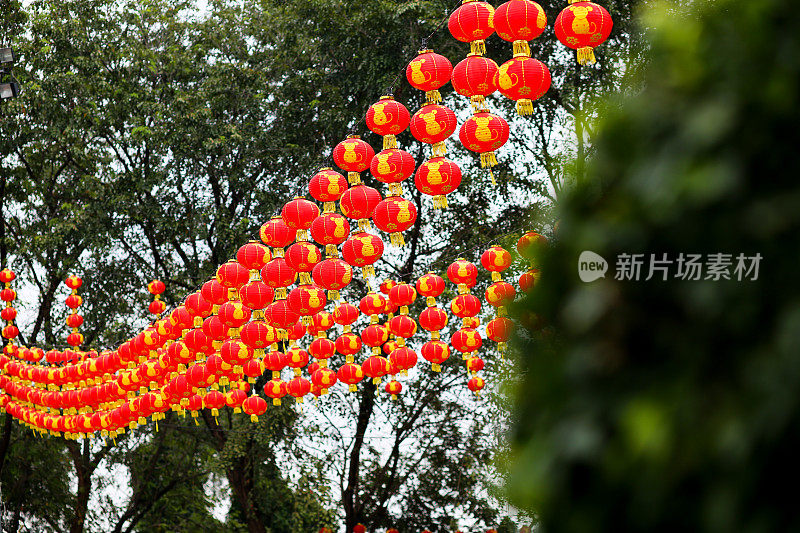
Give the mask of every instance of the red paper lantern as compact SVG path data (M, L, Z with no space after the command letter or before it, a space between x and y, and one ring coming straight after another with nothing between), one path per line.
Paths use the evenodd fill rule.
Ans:
M351 135L346 139L337 144L332 153L334 161L336 165L348 172L348 180L351 185L360 184L360 178L359 173L369 168L371 161L374 156L374 149L357 135Z
M540 61L529 57L520 56L511 59L501 65L498 72L498 88L503 95L517 102L516 108L519 115L525 116L533 114L533 107L532 102L543 96L551 86L551 75L546 65Z
M431 340L422 345L421 352L423 357L432 364L432 370L437 372L441 371L441 364L447 360L450 355L450 349L447 344L439 340Z
M420 314L419 319L420 326L424 329L430 332L439 331L447 326L448 320L446 312L442 309L438 307L428 307Z
M344 176L330 168L323 168L312 177L309 186L309 191L312 197L318 201L326 204L337 201L348 187L347 181ZM325 211L332 211L332 206L326 206Z
M416 300L417 292L413 286L402 282L394 285L388 292L389 300L395 305L400 307L403 306L409 306Z
M379 229L390 234L390 241L393 246L404 246L405 242L402 233L411 227L415 222L417 218L417 210L414 204L410 201L400 196L391 196L381 201L376 207L372 216L375 224Z
M229 327L238 328L250 320L251 316L251 310L240 301L230 301L221 305L219 310L218 315L223 324Z
M530 269L521 275L518 282L521 290L526 293L529 293L535 286L541 276L540 270L536 269Z
M303 403L303 397L311 391L311 382L303 377L297 376L287 383L287 392L296 399L298 403Z
M326 246L326 253L330 256L335 255L336 251L336 245L340 244L346 240L350 233L350 222L343 216L336 213L324 213L314 220L311 227L311 236L317 242Z
M67 287L74 291L81 287L83 282L81 278L75 275L70 275L66 278L65 283Z
M329 368L325 367L316 370L312 375L312 380L313 384L320 388L321 394L327 394L329 388L335 384L337 380L336 372Z
M11 283L16 277L16 274L10 269L5 268L0 271L0 282L7 284Z
M457 120L454 112L445 106L431 103L425 103L412 117L410 125L410 130L415 139L423 143L432 144L433 156L442 156L446 154L446 147L444 141L452 135L457 126Z
M297 230L289 227L283 219L279 216L275 216L269 221L262 225L260 229L259 235L263 243L274 248L281 249L295 241Z
M149 292L153 295L159 295L163 293L165 289L165 285L162 281L158 280L154 280L149 283L147 287Z
M389 331L387 327L379 324L371 324L361 332L361 338L364 343L373 348L373 352L387 341L389 337ZM381 353L378 350L377 353Z
M153 300L148 306L148 311L152 314L157 315L157 316L164 312L166 308L165 302L158 300Z
M383 313L387 302L386 298L379 294L372 292L370 292L362 298L359 303L359 308L362 313L369 315L375 315Z
M497 65L492 59L470 53L468 56L454 67L452 78L453 88L461 95L469 97L475 107L481 109L485 101L485 97L490 95L498 89L498 75L499 69Z
M323 309L327 301L324 290L313 285L300 285L289 293L287 301L291 310L302 316L304 324L311 324L310 316Z
M0 312L0 318L7 321L12 321L17 317L17 312L15 308L11 307L5 307ZM67 325L70 327L80 327L83 321L83 317L80 315L74 314L76 315L68 315L67 319ZM78 325L74 326L70 324L70 319L78 320L79 318L80 322Z
M217 281L223 286L227 288L233 288L238 289L240 288L249 281L249 270L236 261L228 261L218 268L216 276Z
M377 355L369 356L362 365L362 370L366 376L372 378L374 384L379 384L382 376L388 374L389 370L389 361L385 357Z
M312 273L314 282L329 291L328 298L335 301L340 299L339 291L348 285L352 280L352 267L347 263L340 259L331 258L323 261L316 265Z
M475 392L477 397L479 395L479 391L483 389L485 385L485 381L481 378L476 376L470 379L468 383L468 387L471 391Z
M359 352L361 350L362 346L361 338L357 335L351 332L347 332L337 337L335 343L336 351L341 354L346 356L348 362L352 362L352 356Z
M336 346L334 342L324 337L315 339L309 346L309 354L319 360L328 359L333 356L336 350Z
M443 278L431 272L429 272L419 278L416 284L416 289L418 293L427 298L435 298L442 294L445 288L445 282ZM427 305L433 305L436 303L429 300Z
M500 272L510 267L513 261L511 254L506 250L500 246L495 245L484 252L481 257L481 263L484 268L492 273L492 281L500 281Z
M75 309L81 305L82 305L82 296L75 294L70 294L65 300L66 306L72 309ZM12 289L4 289L0 293L0 297L5 301L13 301L16 297L16 292Z
M402 389L402 384L395 380L391 380L386 384L385 389L386 392L391 395L391 400L397 400L397 395L401 393Z
M322 258L320 251L314 244L306 241L298 241L292 245L287 249L285 259L290 268L301 273L307 273L312 271L315 265L319 263ZM308 276L301 275L301 283L309 283Z
M499 308L508 306L514 299L516 295L516 291L512 285L503 281L496 281L485 290L485 298L488 303L494 307Z
M352 363L347 363L340 367L337 373L338 380L349 385L349 391L354 393L357 389L357 385L364 377L363 371L360 365Z
M269 286L275 288L283 288L287 287L295 282L297 278L297 272L289 266L285 258L281 257L276 257L266 264L261 273L263 281Z
M470 262L462 258L459 258L448 267L447 272L448 279L453 283L457 285L464 285L469 288L470 288L476 284L478 272L476 266Z
M218 315L213 315L205 319L203 323L202 329L205 335L213 340L223 340L227 338L229 326L224 324Z
M451 339L451 345L457 350L463 353L470 353L479 349L482 345L482 339L480 334L477 330L470 328L462 328L455 332Z
M231 339L224 341L220 349L220 355L225 362L231 365L239 365L243 364L248 360L252 358L254 353L253 348L247 344L238 340Z
M287 384L278 378L274 378L264 385L264 394L272 399L273 405L281 405L281 400L287 393Z
M446 195L457 189L461 183L462 179L462 174L460 169L457 164L443 157L433 158L423 163L418 169L415 176L415 186L421 192L427 195L433 196L433 205L434 209L445 208L447 205Z
M592 2L575 2L570 5L560 12L556 19L554 26L556 36L561 43L570 48L577 50L577 62L582 65L595 63L594 48L606 40L609 36L613 26L613 22L607 10L601 6Z
M480 312L481 306L480 300L472 294L460 294L453 299L450 303L450 309L452 313L460 318L473 317L477 315Z
M471 372L473 376L478 372L484 368L485 364L482 358L476 356L472 356L467 359L466 364L467 369Z
M293 310L291 308L286 300L277 300L266 308L265 316L271 325L279 330L287 330L296 324L299 319L299 314ZM279 338L282 334L285 338L286 334L279 331Z
M68 344L74 347L77 347L83 344L84 338L82 334L77 332L73 332L67 336L67 340Z
M268 406L267 402L259 396L255 395L256 396L251 396L244 400L242 404L242 409L245 413L250 415L251 422L255 423L258 421L258 417L265 412Z
M394 100L393 96L382 96L378 102L370 106L366 115L366 125L370 130L378 135L383 136L383 150L397 148L396 135L404 131L409 126L410 116L408 110L404 105Z
M499 343L504 343L509 340L515 329L515 323L510 319L506 317L496 317L489 322L486 327L486 333L488 338Z
M220 305L226 301L228 292L226 287L219 283L215 278L203 284L201 288L201 295L206 301L213 305Z
M408 372L406 371L416 366L418 359L416 352L408 347L399 347L390 353L390 363L393 363L397 369L401 371L404 375Z
M401 182L411 176L414 172L416 164L412 155L406 151L398 149L386 149L376 154L371 163L370 170L373 176L379 181L383 183L390 184L390 190L393 194L400 195L399 187L393 184Z
M514 55L521 54L530 57L530 52L528 42L540 36L546 27L547 21L545 12L539 4L530 0L510 0L496 8L493 18L495 30L500 38L509 42L513 42L513 51Z
M302 197L296 197L284 205L281 211L281 216L288 227L297 230L307 230L311 225L314 219L319 215L320 211L316 204Z
M480 54L485 53L485 39L494 33L494 9L488 2L474 0L464 0L463 4L450 15L448 22L448 29L454 38L462 42L470 42L471 53Z
M530 231L521 236L516 245L518 251L522 256L530 261L535 261L547 245L547 239L543 235Z
M252 310L263 309L273 301L275 293L274 289L262 281L254 281L245 285L240 289L239 294L240 299L243 304Z
M363 184L359 184L347 190L342 196L340 200L340 209L345 216L352 219L359 220L359 229L364 230L368 228L367 219L371 218L375 208L381 200L381 195L376 189L367 186Z
M452 65L446 57L435 53L431 50L420 50L417 57L410 62L406 69L406 76L408 81L413 87L426 92L426 102L431 103L436 103L441 102L441 96L438 90L450 80L452 71Z
M345 302L338 305L334 310L333 316L336 323L345 326L351 325L359 316L359 310L356 306Z
M494 152L506 143L509 137L509 128L507 122L499 116L486 112L481 112L475 114L463 123L459 133L460 140L465 148L481 154L481 166L490 168L496 165L497 161Z
M417 332L417 325L415 320L409 316L405 315L399 315L394 317L388 322L388 326L391 333L398 337L406 338L406 339L411 337Z
M335 323L333 314L325 311L320 311L312 317L312 323L308 328L308 332L313 335L317 335L330 329Z
M271 259L271 252L267 247L255 241L251 241L239 248L236 255L237 261L250 271L259 270Z
M300 369L308 365L310 358L309 354L307 351L295 346L290 348L285 354L287 366L294 369L295 375L300 375Z
M373 277L375 273L372 265L382 256L384 249L383 241L378 237L362 231L351 236L342 246L342 253L343 257L350 265L362 267L363 277Z

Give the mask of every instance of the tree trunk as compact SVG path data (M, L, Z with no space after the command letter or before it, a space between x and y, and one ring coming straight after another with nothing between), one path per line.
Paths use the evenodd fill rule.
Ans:
M234 462L231 468L226 471L227 478L233 494L242 509L249 533L267 533L264 524L262 523L253 503L252 495L253 489L253 478L247 473L246 456Z
M7 454L10 441L11 434L13 427L13 417L9 414L5 414L4 419L2 436L0 439L0 477L3 471L5 458Z
M357 501L360 460L360 451L363 446L365 433L374 408L376 387L368 380L364 385L360 403L355 437L349 460L348 483L342 495L345 514L346 533L350 533L362 517L361 513L362 509Z
M83 439L82 452L76 443L71 443L75 446L69 446L75 468L78 486L73 516L70 525L70 533L83 533L88 507L88 503L91 491L91 478L93 469L91 467L89 452L89 439Z

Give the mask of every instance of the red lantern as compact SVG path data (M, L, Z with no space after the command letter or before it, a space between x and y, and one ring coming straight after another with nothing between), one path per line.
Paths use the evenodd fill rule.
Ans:
M379 384L382 376L388 374L389 370L389 362L385 357L374 355L366 359L362 366L362 370L366 376L372 378L374 384Z
M226 301L228 292L226 288L215 279L213 279L203 284L201 288L201 295L205 300L213 305L220 305Z
M448 345L439 340L431 340L422 345L421 352L423 357L432 364L432 370L436 372L441 371L441 364L449 358L450 354L450 349Z
M231 365L239 365L243 364L248 360L252 358L254 354L254 350L247 344L241 341L233 339L228 340L223 342L222 346L220 349L220 355L225 362Z
M240 301L228 301L220 306L218 315L223 324L229 327L238 328L250 320L251 316L251 310Z
M373 215L373 220L378 228L390 234L390 241L393 246L404 246L405 242L403 238L402 232L410 228L415 222L417 218L417 209L411 201L399 196L391 196L381 201L375 208Z
M526 293L529 293L535 286L541 276L540 270L536 269L530 269L521 275L518 282L521 290Z
M406 315L399 315L394 317L388 322L388 326L391 333L398 337L401 337L406 339L411 337L417 332L417 325L414 319Z
M323 168L312 177L309 186L309 191L312 197L318 201L324 203L324 208L325 212L332 212L334 207L331 203L337 201L348 187L347 181L344 176L330 168Z
M274 289L262 281L254 281L245 285L240 289L239 294L240 299L243 304L252 310L263 309L273 301L275 293Z
M498 75L499 69L497 65L492 59L470 53L466 58L456 65L453 71L452 82L454 89L463 96L469 97L476 109L482 109L485 101L485 97L490 95L498 89Z
M452 135L457 126L457 120L454 112L448 108L438 104L426 103L413 115L410 125L410 130L413 136L420 142L432 145L433 153L434 156L442 156L446 154L446 147L444 141Z
M233 288L238 290L240 288L249 281L249 270L236 261L229 261L218 268L216 277L218 282L223 286L227 288Z
M287 263L292 269L301 273L301 283L310 283L310 278L308 275L319 262L322 258L321 254L318 248L310 242L304 241L298 241L290 246L287 250L285 259Z
M469 42L472 54L485 54L485 39L494 33L494 8L488 3L483 1L469 0L464 0L462 5L451 14L448 21L448 29L454 38L462 42Z
M312 323L308 328L308 332L313 335L319 335L330 329L335 323L333 314L325 311L321 311L313 316Z
M295 398L298 403L303 403L303 397L311 391L311 382L303 377L297 376L287 383L287 390L289 394Z
M530 231L521 236L517 243L517 250L522 256L532 262L537 260L539 255L547 245L547 240L543 235Z
M264 385L264 394L272 399L273 405L281 405L281 400L287 393L287 384L278 378L274 378Z
M323 337L315 339L309 346L309 354L319 360L323 360L328 359L334 355L336 348L335 343L329 339Z
M479 396L479 391L483 389L485 385L485 381L481 378L476 376L469 380L468 385L469 390L475 392L476 396Z
M462 328L455 332L451 339L451 345L457 350L463 353L470 353L479 349L482 345L482 339L480 334L477 330L469 328Z
M513 321L506 317L496 317L487 324L486 331L487 337L492 340L499 343L504 343L508 341L513 333L516 327Z
M500 246L494 245L482 254L481 259L481 263L484 268L492 273L492 280L497 281L501 280L500 273L510 267L513 261L511 254L506 250Z
M496 281L485 290L485 298L488 303L494 307L501 308L508 306L514 299L516 295L516 291L512 285L503 281Z
M443 278L431 272L419 278L416 284L416 288L417 292L428 299L427 304L430 306L436 303L430 299L440 296L445 288L445 282Z
M546 14L539 4L530 0L510 0L499 6L495 11L493 18L495 30L500 38L509 42L513 42L513 55L522 54L529 57L531 52L527 42L541 36L547 24Z
M399 347L390 353L390 362L394 364L396 368L406 375L408 370L416 366L418 358L415 351L407 347Z
M352 332L346 332L338 337L335 342L336 351L341 354L346 356L346 362L353 362L353 356L361 350L362 344L360 337Z
M321 262L314 267L313 274L314 282L329 291L328 298L335 301L340 299L339 291L348 285L352 280L352 267L343 260L330 258Z
M83 344L84 338L82 334L77 332L73 332L67 336L67 343L74 347L77 347Z
M386 384L385 389L386 392L391 395L391 400L397 400L397 395L401 393L402 389L402 384L395 380L391 380Z
M387 300L382 295L372 292L370 292L362 298L359 303L359 308L362 313L369 315L376 315L382 313L386 306Z
M475 356L471 356L473 357L468 358L466 362L466 366L469 372L471 372L473 376L478 372L484 368L485 364L482 358Z
M401 195L400 187L396 185L409 177L413 174L416 165L413 156L405 150L395 149L386 149L376 154L371 163L370 170L373 176L379 181L383 183L390 184L390 193L394 195Z
M374 149L357 135L350 135L348 138L338 144L333 151L333 158L336 165L348 172L348 180L351 185L355 185L360 183L360 178L359 173L369 168L371 161L374 156Z
M448 320L447 315L443 309L436 307L428 307L419 315L419 322L422 328L430 332L437 332L446 327Z
M452 313L460 318L470 317L474 317L480 312L481 306L480 300L472 294L460 294L450 302L450 308Z
M153 280L147 285L148 290L151 294L155 296L159 295L163 293L165 289L165 285L162 281L158 280Z
M297 272L289 266L285 258L281 257L274 258L262 269L261 274L263 280L267 285L276 289L276 296L279 298L285 298L286 294L286 288L294 283L297 278Z
M582 65L595 63L594 48L606 40L609 36L613 26L613 22L607 10L601 6L592 2L575 2L561 11L556 19L554 26L556 36L561 43L570 48L577 50L577 62Z
M327 394L329 388L335 384L337 380L336 372L329 368L324 367L316 370L312 375L313 384L320 388L322 394Z
M465 148L481 154L481 166L490 168L496 165L497 161L494 152L506 143L509 137L509 128L507 122L499 116L486 112L475 113L462 126L459 133L460 140Z
M415 176L415 186L421 192L427 195L433 196L433 208L436 209L447 207L446 195L457 189L461 183L462 177L461 171L457 164L443 157L433 158L420 165Z
M295 241L297 230L288 226L281 216L276 216L261 226L260 231L260 237L263 243L276 249L280 250Z
M350 223L345 217L339 214L330 212L332 213L324 213L315 219L311 227L311 236L317 242L326 246L326 254L329 256L335 256L337 252L336 245L340 244L346 240L350 233Z
M288 227L297 230L307 230L311 225L314 219L319 215L320 211L316 204L301 197L296 197L292 200L284 205L281 212L281 216Z
M69 308L73 309L77 309L82 303L82 296L75 294L71 294L65 299L65 303ZM12 289L3 289L0 294L0 295L4 301L13 301L16 297L16 292Z
M71 275L66 278L65 283L71 290L75 291L82 286L83 282L81 278L75 275Z
M373 354L380 354L380 346L384 344L389 338L389 331L387 327L377 324L371 324L361 332L361 338L365 344L373 348Z
M310 357L307 351L295 346L290 348L285 354L286 358L286 364L291 368L293 368L296 376L300 375L301 371L300 369L304 367L309 363Z
M267 402L259 396L255 395L256 396L251 396L244 400L242 404L242 409L245 413L250 415L251 422L255 423L258 421L258 417L266 411L267 407Z
M7 284L11 283L16 277L16 274L9 269L5 268L0 271L0 282Z
M17 312L15 308L11 307L5 307L0 312L0 318L7 321L12 321L17 317ZM74 314L76 315L68 315L67 320L67 325L70 327L80 327L83 321L83 317L80 315ZM70 324L70 319L76 320L80 320L80 324L74 325Z
M287 339L285 331L295 325L299 319L299 314L293 310L291 308L286 300L277 300L266 308L266 316L271 325L279 330L279 338Z
M368 219L372 217L375 208L381 200L381 195L376 189L360 184L347 190L342 196L340 202L340 209L345 216L359 221L359 229L363 231L368 228Z
M336 323L345 326L349 326L359 318L359 309L354 305L344 302L346 303L339 304L335 309L333 315Z
M357 389L357 384L364 378L364 374L360 365L352 363L347 363L340 367L337 373L338 380L349 385L349 391L354 393Z
M468 288L470 288L476 284L478 271L474 264L462 258L459 258L447 268L447 275L451 282L457 285L462 285Z
M409 126L410 116L408 110L404 105L394 100L392 96L382 96L378 102L370 106L366 115L366 125L370 130L378 135L383 136L383 150L397 148L396 135L404 131Z
M406 69L406 77L409 83L415 88L426 92L426 102L431 103L436 103L441 102L441 96L438 89L445 85L450 80L452 71L452 65L446 57L435 53L431 50L420 50L417 57L410 62Z
M540 61L529 57L520 56L511 59L499 67L498 76L498 88L503 95L517 102L516 108L519 115L525 116L533 113L532 101L536 100L543 96L551 86L551 75L546 65Z
M351 236L342 246L342 253L343 257L350 265L362 267L362 272L365 278L372 277L375 275L373 264L382 256L384 248L383 241L378 237L362 231Z
M401 307L406 307L412 304L416 299L417 292L414 288L414 286L402 282L394 285L388 292L389 300L395 305Z
M310 316L322 310L327 302L324 290L312 285L301 285L290 292L287 299L290 309L302 316L304 324L311 324Z
M271 252L267 247L255 241L251 241L239 248L236 255L237 261L250 271L254 271L261 270L266 263L271 259Z
M254 321L245 325L240 332L240 337L243 342L256 349L262 349L271 345L277 341L277 333L274 327L262 321Z
M150 303L148 307L148 311L152 314L158 316L165 311L166 305L163 301L159 300L155 300Z

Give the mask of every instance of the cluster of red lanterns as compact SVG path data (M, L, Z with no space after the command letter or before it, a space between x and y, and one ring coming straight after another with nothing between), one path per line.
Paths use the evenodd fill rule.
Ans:
M0 313L0 316L6 323L2 330L2 337L8 340L9 344L13 345L17 336L19 335L19 330L15 324L15 320L17 315L17 311L13 306L17 296L16 291L10 287L12 282L16 277L16 274L9 269L4 269L0 271L0 280L3 284L3 288L0 292L0 297L5 302L5 306Z
M71 291L65 301L67 307L71 310L66 319L66 324L71 330L67 337L67 343L76 348L83 344L84 338L79 329L84 320L82 315L78 314L78 308L82 305L83 301L80 295L78 295L78 289L82 286L83 282L81 278L75 275L70 275L65 279L65 284Z

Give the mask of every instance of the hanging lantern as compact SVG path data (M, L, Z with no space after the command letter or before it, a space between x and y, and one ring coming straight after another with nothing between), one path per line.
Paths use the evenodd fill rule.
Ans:
M352 363L347 363L338 369L337 376L338 380L348 385L350 392L355 392L357 389L357 384L364 379L364 374L360 365Z
M320 213L319 208L312 202L302 197L295 197L293 200L285 204L281 211L281 216L288 227L297 230L297 240L303 240L307 239L306 231L310 228L312 222Z
M418 56L409 63L406 69L406 77L409 83L415 88L425 92L426 102L433 103L438 103L442 100L440 92L438 90L450 81L452 70L452 65L446 57L435 53L431 50L426 49L418 51Z
M498 87L498 75L499 69L497 65L492 59L473 54L469 54L466 58L457 64L453 70L452 83L456 92L469 98L475 110L484 110L485 98L495 92Z
M228 300L228 292L227 288L220 284L215 278L203 284L201 288L201 294L204 299L212 305L212 312L216 312L218 306Z
M498 343L500 351L504 351L506 348L506 344L515 330L515 323L510 319L506 317L496 317L489 322L486 327L486 333L488 338Z
M297 403L303 403L303 397L311 391L311 382L301 376L297 376L287 383L287 392L294 397Z
M521 236L517 243L517 249L521 256L529 260L532 264L537 261L539 256L547 245L548 241L543 235L530 231Z
M432 369L435 372L441 372L441 364L445 362L450 356L450 349L447 344L439 340L431 340L422 345L421 352L422 356L431 363Z
M370 292L362 298L359 303L359 308L361 312L371 317L371 323L377 323L378 320L377 315L383 313L386 306L387 300L382 295L372 292Z
M348 187L347 181L344 176L330 168L323 168L312 177L309 186L309 191L312 197L316 200L323 203L323 213L331 213L335 211L335 206L334 202L338 201L341 196ZM313 235L313 224L312 226L312 237Z
M537 3L531 0L510 0L496 8L493 18L495 30L500 38L513 44L513 55L522 54L530 58L530 49L528 42L540 36L546 27L547 23L546 15L542 7Z
M82 299L77 293L77 289L82 286L82 279L76 275L71 275L66 278L65 283L71 290L71 294L66 299L65 303L71 310L70 314L73 315L77 314L77 309L82 303ZM78 347L83 344L84 338L82 334L78 332L77 327L73 327L71 332L67 337L67 343L74 347ZM9 288L5 288L0 295L5 302L10 302L16 299L16 292ZM11 329L8 333L12 333Z
M482 345L482 339L480 334L477 330L469 328L461 328L453 334L451 341L451 345L457 350L463 354L469 354L479 349Z
M416 164L412 155L404 150L393 148L395 149L386 149L376 154L371 163L370 168L371 174L379 181L383 183L389 184L389 190L391 195L398 196L402 194L402 187L400 183L412 175L414 172Z
M219 409L225 405L225 399L224 395L220 392L216 390L212 390L207 392L203 399L203 404L205 408L210 408L213 417L218 417L219 413Z
M228 299L235 299L238 295L238 289L248 282L250 278L249 271L237 261L231 260L220 266L217 271L216 278L220 284L228 289Z
M314 244L306 241L299 241L291 245L287 250L285 259L290 268L299 272L300 284L307 284L311 283L311 276L309 274L322 258L320 251Z
M337 246L345 241L350 233L350 223L345 217L339 214L330 212L331 213L324 213L314 220L311 227L311 236L317 242L325 246L326 256L330 258L334 258L338 256Z
M313 384L319 387L321 394L327 394L329 388L335 384L337 380L337 374L332 369L325 367L321 367L312 374L312 380Z
M354 355L361 351L362 345L361 338L357 335L351 332L346 332L336 338L335 347L337 352L345 356L347 363L354 363Z
M391 196L381 201L375 208L373 215L373 220L376 226L381 230L390 234L390 241L392 245L400 247L404 246L405 242L402 233L415 224L417 217L417 210L412 202L400 196Z
M467 359L466 363L466 367L473 377L477 375L477 373L483 369L485 365L484 361L480 357L472 356Z
M611 17L607 10L598 4L591 2L574 2L559 13L554 24L555 33L558 40L567 47L577 50L577 60L580 65L592 64L596 62L593 49L605 41L610 35L613 25Z
M459 258L447 268L447 274L448 278L453 283L458 285L459 293L463 294L470 288L476 284L478 272L474 264L462 258Z
M333 151L332 155L336 165L348 172L348 182L352 185L356 185L361 182L360 173L368 169L374 155L374 151L371 145L360 139L359 135L349 135L347 139L337 144Z
M410 115L406 107L402 104L394 100L393 96L382 96L378 102L370 106L366 115L366 126L374 133L383 136L383 150L392 149L397 147L396 136L408 127L410 119Z
M277 258L283 256L283 249L296 240L297 230L288 226L281 216L276 216L261 226L259 235L263 243L273 248L274 254Z
M339 291L348 285L352 280L352 267L346 262L340 259L326 259L315 266L313 272L313 281L328 291L328 299L335 301L340 299Z
M389 359L391 364L404 375L407 375L407 371L416 365L418 358L415 351L405 346L400 346L391 352Z
M366 376L372 379L374 385L380 384L382 376L384 376L389 373L389 360L382 356L375 355L368 357L362 365L362 370Z
M238 249L236 256L237 261L243 266L250 271L251 278L257 277L258 273L271 258L271 253L268 247L256 241L250 241Z
M375 208L381 200L381 195L376 189L367 186L363 184L359 184L347 190L342 196L340 200L340 209L345 216L351 219L358 220L359 230L363 231L369 228L369 224L368 219L372 217Z
M484 380L480 377L477 376L470 379L468 383L468 387L471 391L475 392L476 396L479 396L479 392L484 388L485 384Z
M430 103L426 103L411 117L410 130L415 139L423 143L432 145L432 156L444 156L447 152L445 142L455 131L458 123L454 112L445 106Z
M302 318L303 324L307 325L311 323L311 316L322 310L327 302L324 290L314 285L300 285L289 293L287 301L291 310L299 314Z
M231 328L238 328L249 321L251 317L251 310L240 301L228 301L220 306L218 315L223 324Z
M255 423L258 422L258 416L262 415L266 411L268 406L266 401L259 396L255 395L247 398L242 404L242 408L245 413L250 415L251 422Z
M512 302L513 302L516 295L516 291L512 285L504 281L496 281L485 290L485 298L488 303L497 309L500 316L505 315L505 308Z
M327 366L327 360L335 354L336 346L334 342L327 338L323 337L314 340L309 346L309 354L319 361L320 366Z
M445 282L443 278L431 272L419 278L416 284L416 289L418 293L427 298L427 304L430 306L435 305L435 300L431 300L442 294L445 288Z
M239 296L242 303L252 310L262 310L273 301L275 293L274 289L262 281L253 281L243 286L239 291Z
M283 257L275 257L263 267L261 274L263 280L267 285L276 289L275 298L282 299L286 299L286 288L294 283L297 278L297 272L289 266L287 260Z
M263 321L257 321L250 322L243 326L240 332L240 337L243 342L255 349L261 350L277 342L277 331L273 326Z
M351 236L342 246L342 257L352 266L357 266L362 268L362 272L365 279L376 276L373 265L382 256L384 248L383 241L378 237L362 231Z
M450 309L452 313L460 318L473 317L477 315L480 312L481 306L480 300L472 294L460 294L453 299L450 304Z
M277 300L266 308L265 315L270 324L278 330L278 338L281 340L288 340L287 329L291 328L299 319L299 314L293 310L291 308L286 300Z
M503 95L517 102L516 108L519 115L525 116L533 114L533 107L532 102L540 98L549 90L551 83L551 75L546 65L540 61L529 57L520 56L511 59L500 66L498 73L498 88Z
M500 246L495 245L490 248L481 255L481 263L484 268L492 273L491 275L493 281L501 281L501 272L509 268L513 261L511 254L506 250Z
M534 288L538 281L541 276L541 272L537 269L531 268L520 276L518 282L520 288L523 292L528 293Z
M312 324L308 328L309 335L318 336L324 336L327 331L335 324L334 316L332 313L325 311L321 311L312 316Z
M406 315L399 315L392 318L388 322L388 326L391 333L403 340L411 337L417 332L417 325L414 319Z
M386 392L391 395L391 400L397 400L397 395L401 394L402 388L402 384L395 380L391 380L386 384L385 389Z
M310 356L308 352L296 346L294 346L287 350L285 354L287 366L293 369L295 376L301 376L301 369L307 365L310 360Z
M439 157L430 159L422 164L417 170L415 177L415 185L418 190L424 194L433 196L433 209L447 208L446 195L457 189L461 183L462 177L461 171L457 164L443 157Z
M266 383L264 387L264 394L272 399L273 405L281 405L281 400L287 393L287 383L281 380L273 378L273 379Z
M380 348L389 338L389 331L387 327L379 324L371 324L362 331L361 336L363 343L371 347L373 355L380 355L381 352Z
M475 0L463 0L463 4L450 15L448 22L448 29L454 38L462 42L469 42L471 53L483 55L485 51L485 39L494 33L494 8L487 2Z
M489 167L493 185L495 182L491 168L497 164L494 152L506 143L509 137L509 128L507 122L499 116L486 112L475 113L462 126L459 133L459 137L464 147L481 155L481 164L483 168Z
M345 331L350 331L350 325L358 319L359 315L359 308L347 302L343 302L337 306L334 310L333 316L336 323L344 326Z

